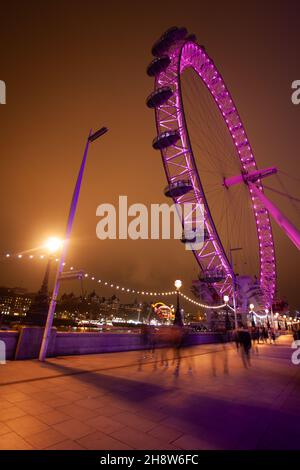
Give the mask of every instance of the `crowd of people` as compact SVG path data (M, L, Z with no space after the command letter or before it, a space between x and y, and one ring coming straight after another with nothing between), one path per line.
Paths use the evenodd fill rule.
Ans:
M171 361L171 365L175 365L174 375L179 375L179 371L181 360L181 348L184 344L187 333L186 329L176 325L164 326L159 328L148 325L143 325L141 329L141 334L142 342L146 350L142 354L139 365L139 369L141 370L143 362L149 358L154 360L154 369L157 369L159 362L162 367L168 368ZM160 354L156 353L159 347Z
M151 360L154 370L159 367L167 368L174 365L174 375L179 375L181 360L181 350L183 346L192 345L190 331L188 328L173 325L158 327L147 325L143 325L141 329L141 337L143 348L139 364L139 370L142 369L143 364ZM251 367L251 354L258 353L258 344L276 344L276 332L274 328L263 326L253 326L249 328L242 326L234 330L220 336L222 340L222 349L218 348L212 355L212 362L213 376L216 372L216 353L222 356L224 364L224 373L228 373L228 346L230 349L230 343L236 345L236 349L242 361L242 365L246 368ZM185 359L188 363L189 372L193 365L190 360L186 359L189 355L185 354Z
M250 366L250 352L253 347L254 351L258 352L258 344L276 344L276 333L274 328L263 326L259 327L257 326L253 326L250 328L246 328L242 326L235 330L233 334L233 338L236 344L237 350L240 350L243 364L246 368Z

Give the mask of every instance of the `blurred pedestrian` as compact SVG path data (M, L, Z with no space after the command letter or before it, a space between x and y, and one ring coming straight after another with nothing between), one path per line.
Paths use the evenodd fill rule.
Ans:
M238 331L239 343L241 347L241 355L243 364L245 368L247 368L251 365L250 360L250 352L252 345L250 332L242 326Z

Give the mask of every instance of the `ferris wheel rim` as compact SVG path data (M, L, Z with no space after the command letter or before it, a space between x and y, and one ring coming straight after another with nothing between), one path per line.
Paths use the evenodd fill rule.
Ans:
M198 182L197 189L193 183L194 196L200 188L201 197L206 211L205 226L209 232L213 231L214 239L217 246L216 253L226 272L226 279L224 283L235 283L235 276L214 222L195 159L186 122L181 86L181 80L182 72L189 67L194 70L212 97L221 114L236 150L241 170L248 171L251 165L253 170L258 168L245 128L233 99L222 76L213 62L204 49L193 41L181 40L169 49L168 54L171 63L156 76L154 91L162 87L160 77L173 67L173 79L167 83L176 95L178 110L178 126L182 148L187 148L190 160L189 164ZM256 225L256 230L258 245L258 254L260 265L260 286L264 294L264 305L271 307L275 291L276 265L273 235L268 212L264 207L264 236L262 241L261 229L263 217L259 217L255 207L256 202L250 187L247 185L254 218ZM167 179L169 186L174 179L168 168L169 162L163 149L160 149ZM200 56L205 59L200 65L211 69L213 78L207 79L204 74L199 72L199 63L197 69L196 62ZM160 113L161 105L155 109L157 131L159 136L163 128ZM217 96L212 85L213 80L217 80L222 89L221 96ZM233 109L225 112L220 103L225 97ZM252 157L247 164L244 153L238 149L247 146L247 154ZM217 291L223 295L228 290L228 285L226 288L215 285ZM235 115L237 131L230 126L233 121L230 117L230 113ZM202 270L204 269L197 252L193 251L197 262ZM236 138L235 132L244 138L243 142ZM257 185L262 192L263 186L260 180ZM174 202L178 205L178 198L174 197ZM193 49L192 54L188 49ZM270 264L266 269L266 263Z

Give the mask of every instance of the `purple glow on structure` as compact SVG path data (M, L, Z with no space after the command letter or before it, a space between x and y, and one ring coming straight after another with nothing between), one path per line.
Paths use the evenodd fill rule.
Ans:
M270 212L274 219L300 251L300 233L297 228L292 225L289 221L273 203L253 184L250 185L256 195L261 200L263 204L268 210Z
M204 222L210 238L205 241L202 248L193 252L197 261L203 271L208 268L217 268L224 267L225 279L221 282L215 284L216 289L220 294L226 290L232 293L232 282L234 274L219 237L211 215L198 172L190 143L188 131L185 120L184 110L181 93L180 75L187 68L193 68L206 86L214 100L226 124L241 163L241 168L255 179L260 192L262 191L262 185L260 180L264 175L264 171L275 170L269 169L258 171L252 150L241 120L233 100L219 72L205 51L197 43L186 41L180 41L171 46L168 53L171 61L169 66L156 77L155 87L169 86L173 91L173 95L169 100L156 108L156 122L158 135L165 131L180 130L180 140L173 146L161 150L164 167L169 184L181 178L184 173L189 175L194 190L187 195L196 202L204 205ZM260 268L260 285L263 292L265 305L271 306L275 291L276 267L274 253L272 231L268 212L264 210L261 201L249 186L249 188L256 225L259 244ZM226 185L230 186L244 181L242 175L226 178ZM183 197L178 200L173 200L178 204L183 204L187 198Z

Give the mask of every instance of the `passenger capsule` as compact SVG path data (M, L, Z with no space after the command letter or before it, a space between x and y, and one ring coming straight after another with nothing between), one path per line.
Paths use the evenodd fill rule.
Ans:
M173 94L173 90L169 87L162 87L160 88L159 88L149 95L146 101L147 106L150 108L155 108L165 103Z
M177 129L173 131L168 131L164 132L156 137L153 141L152 144L153 148L157 150L161 150L165 148L167 148L173 145L180 139L180 135Z
M152 48L152 54L155 56L159 56L165 53L169 48L169 47L177 41L184 39L187 34L187 29L185 28L171 27L173 28L168 29L160 38L158 41L156 41Z
M191 181L187 180L178 180L171 183L165 188L164 192L165 196L174 198L182 196L186 194L193 189L193 187Z
M149 65L147 69L147 74L150 76L156 76L160 74L163 71L167 69L171 62L171 60L168 55L164 55L162 56L154 59Z

